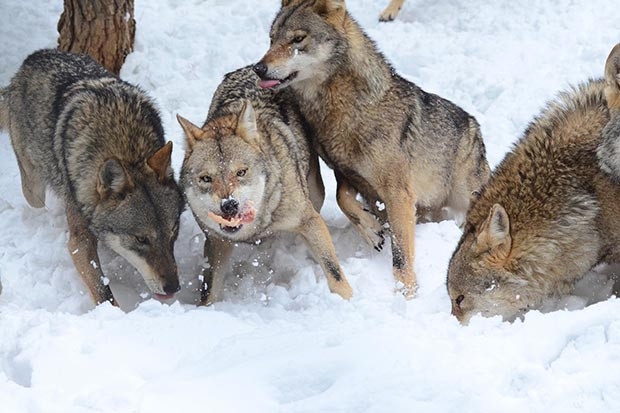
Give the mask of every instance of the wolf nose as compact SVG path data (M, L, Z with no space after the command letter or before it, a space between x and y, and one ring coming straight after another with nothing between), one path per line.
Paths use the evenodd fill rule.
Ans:
M267 73L268 69L267 65L261 62L258 63L253 66L254 73L255 72L260 78L264 78Z
M180 290L181 288L179 283L177 282L172 282L165 285L164 285L163 289L165 293L165 294L170 295L174 294Z
M228 199L230 200L227 200L221 204L221 209L224 215L231 217L232 216L236 216L238 212L239 202L233 199Z

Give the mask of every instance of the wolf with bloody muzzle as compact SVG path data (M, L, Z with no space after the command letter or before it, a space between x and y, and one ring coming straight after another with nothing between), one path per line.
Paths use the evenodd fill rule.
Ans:
M206 122L201 128L181 117L177 116L187 138L187 149L181 173L181 185L189 205L198 223L207 236L204 250L209 264L203 284L201 304L210 304L221 299L227 264L235 242L254 242L282 231L300 234L325 273L330 291L348 299L353 292L338 262L329 232L319 212L324 199L324 189L319 170L318 155L311 149L298 109L282 95L257 86L258 78L249 66L227 74L214 94Z

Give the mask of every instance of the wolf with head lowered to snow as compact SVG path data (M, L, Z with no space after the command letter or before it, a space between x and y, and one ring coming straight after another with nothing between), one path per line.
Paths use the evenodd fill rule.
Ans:
M337 182L337 199L339 206L367 242L379 250L383 248L386 226L391 234L393 270L399 288L407 296L412 296L417 288L414 270L414 238L416 215L438 221L451 215L462 216L468 209L471 195L487 180L490 173L478 124L475 119L458 106L436 95L426 92L397 74L346 10L344 0L283 0L282 7L272 24L270 49L253 68L261 79L260 87L289 91L309 124L314 147L329 166L334 169ZM357 194L363 195L364 204L358 201Z
M166 144L159 116L150 99L138 88L112 75L88 56L66 53L55 50L40 50L26 59L8 87L1 90L0 113L0 126L8 129L20 171L23 194L30 205L39 209L45 205L46 187L50 186L64 203L69 229L69 252L95 303L115 300L102 272L97 252L98 242L102 241L127 260L140 272L151 291L160 298L170 297L180 288L173 248L178 232L179 217L183 207L183 198L174 179L170 163L172 143Z
M496 169L467 214L464 232L448 266L447 287L452 305L452 312L464 325L476 314L489 317L498 315L509 322L530 310L541 309L548 298L558 298L570 293L578 280L598 263L620 263L620 154L617 149L620 138L620 45L616 45L607 59L604 79L591 80L562 93L531 122L523 136Z

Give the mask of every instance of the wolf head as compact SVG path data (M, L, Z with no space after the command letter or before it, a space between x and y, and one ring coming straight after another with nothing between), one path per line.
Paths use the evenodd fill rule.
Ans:
M169 142L140 165L127 165L117 158L109 158L101 165L98 175L97 190L99 201L93 213L91 226L97 237L132 264L140 272L151 291L160 298L169 298L180 289L173 249L178 233L179 219L183 206L182 196L173 178L170 163L173 142Z
M527 280L521 277L509 257L512 246L509 217L501 205L495 204L491 209L487 218L477 232L473 231L465 232L450 262L448 270L447 286L452 305L452 312L462 324L467 324L472 316L479 313L488 317L500 315L506 320L513 320L527 310L529 297L523 287L527 284Z
M282 7L271 26L270 37L271 43L270 48L264 56L253 68L261 80L258 85L263 88L273 88L280 89L301 82L321 82L332 74L337 68L347 49L348 41L345 36L345 22L346 12L344 0L283 0Z
M210 120L201 129L182 117L177 116L186 136L187 150L181 173L181 184L191 209L199 221L221 236L235 240L244 240L250 238L255 232L255 213L261 209L266 181L265 162L260 143L261 137L257 129L256 115L251 103L246 101L238 115L227 115Z

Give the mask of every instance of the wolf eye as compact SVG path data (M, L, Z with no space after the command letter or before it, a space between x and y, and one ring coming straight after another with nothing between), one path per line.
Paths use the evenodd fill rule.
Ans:
M306 37L306 35L297 35L292 39L292 43L301 43Z
M136 241L140 244L143 245L149 245L150 243L148 237L144 236L135 236Z
M462 294L458 296L455 301L458 306L460 306L460 305L464 299L465 298Z
M212 182L212 178L211 177L207 175L204 175L199 177L200 181L204 183L210 183Z
M241 169L236 173L237 177L241 177L245 176L247 172L247 168L243 168L245 169Z

